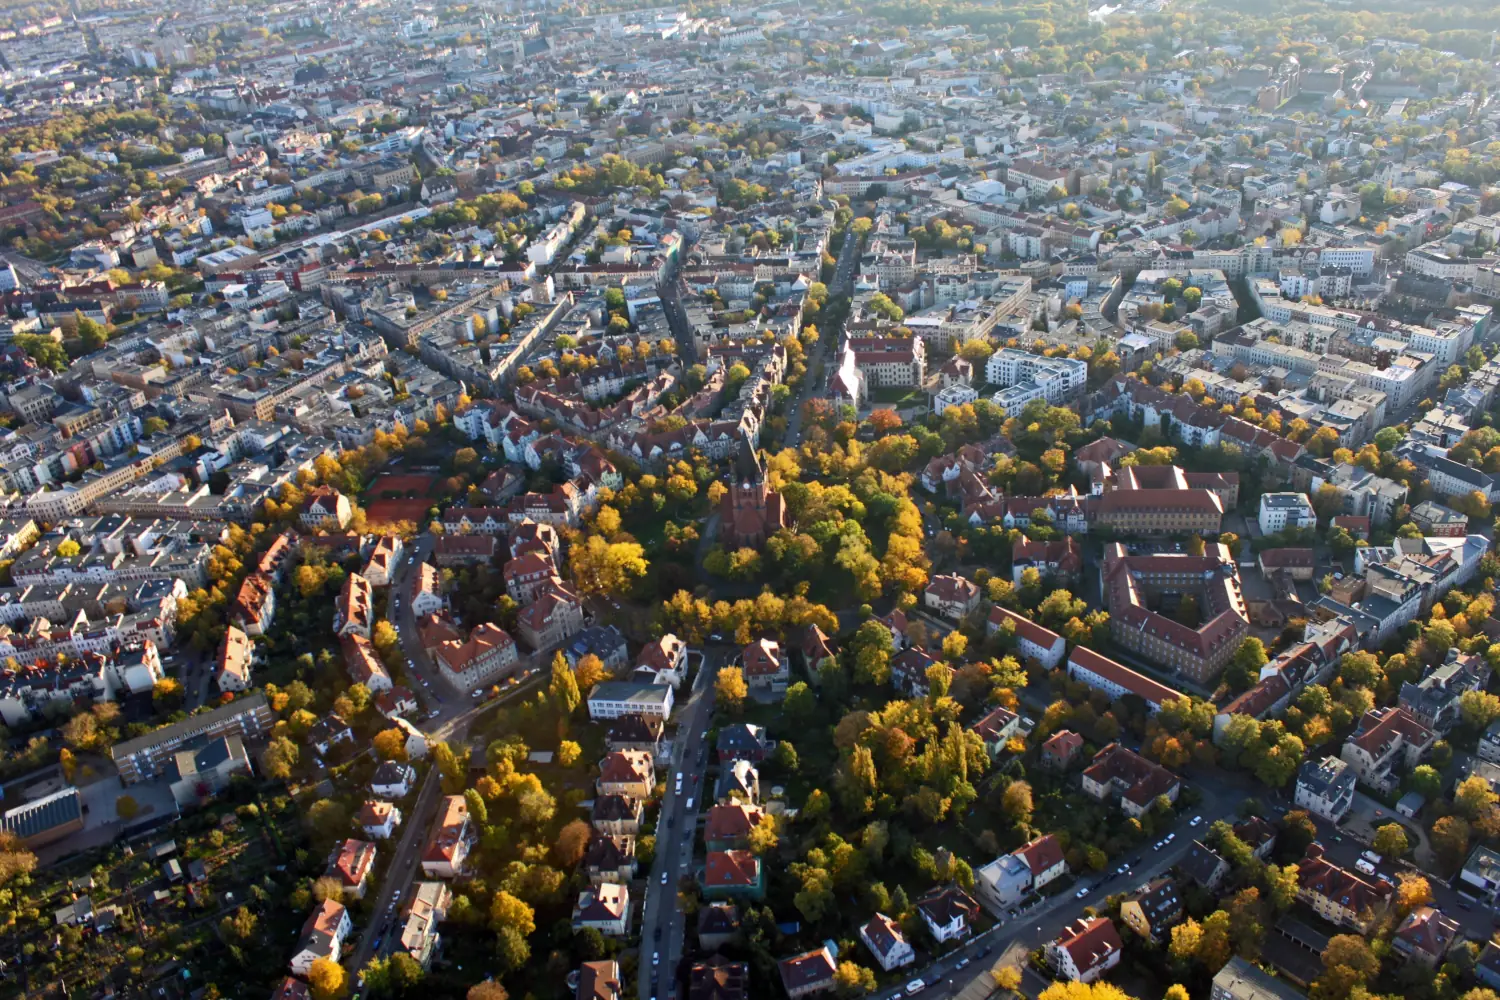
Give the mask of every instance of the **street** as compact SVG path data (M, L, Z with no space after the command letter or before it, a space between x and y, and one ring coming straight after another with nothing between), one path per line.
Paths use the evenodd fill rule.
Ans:
M640 915L640 964L637 996L657 1000L666 996L682 955L686 926L677 904L678 879L696 877L694 854L698 817L713 792L703 780L710 751L705 739L712 720L714 695L713 681L722 662L734 653L730 650L719 648L706 650L689 696L676 710L676 731L667 765L657 771L667 787L656 828L656 853ZM675 793L676 774L683 775L682 793Z

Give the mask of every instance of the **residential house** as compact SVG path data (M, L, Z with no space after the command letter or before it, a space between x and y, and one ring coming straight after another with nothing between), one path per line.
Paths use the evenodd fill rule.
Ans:
M1047 945L1046 952L1048 962L1060 978L1072 981L1093 982L1120 962L1123 945L1112 921L1105 917L1079 918L1066 926L1058 937Z
M463 796L446 796L442 802L421 856L421 865L424 874L431 877L452 878L461 873L477 835L470 822L467 803Z
M254 572L245 577L237 591L229 613L230 622L252 637L266 634L274 622L276 602L272 579L265 574Z
M1388 907L1394 895L1394 886L1388 882L1369 879L1340 867L1324 858L1322 846L1315 843L1308 848L1305 858L1298 865L1298 883L1297 898L1308 905L1320 916L1334 924L1350 928L1361 934L1367 933Z
M1500 894L1500 854L1481 844L1473 849L1458 877L1458 881L1463 889L1493 904Z
M751 691L759 691L784 694L789 676L789 659L778 642L762 638L754 641L744 647L741 653L741 662L744 680Z
M370 555L360 573L372 586L381 587L389 586L404 553L404 544L400 536L393 534L384 534L377 539Z
M1344 760L1326 755L1320 762L1306 761L1299 768L1294 798L1295 805L1331 823L1339 823L1352 807L1357 780L1355 771Z
M1340 757L1351 766L1360 781L1386 794L1395 789L1399 783L1399 772L1408 771L1420 762L1436 741L1437 733L1419 722L1402 708L1388 707L1367 712L1354 733L1344 743Z
M595 785L600 795L625 795L646 800L651 797L655 784L655 773L653 759L650 754L642 751L615 751L610 753L601 761L599 776Z
M416 779L415 769L409 764L395 761L387 761L378 766L371 780L370 789L377 798L398 799L405 797L414 787Z
M750 834L760 823L766 814L756 804L741 801L713 805L709 810L704 824L703 837L707 851L724 851L749 848L750 844Z
M790 1000L833 989L835 985L836 962L833 954L826 944L821 948L778 961L778 970L783 986Z
M594 885L604 882L615 882L628 883L635 877L638 870L635 838L631 836L617 836L596 834L589 843L581 863L590 883Z
M636 661L637 671L643 668L651 671L653 683L666 683L676 689L686 675L688 645L673 633L667 633L644 646Z
M1040 763L1043 768L1060 771L1067 769L1080 754L1084 744L1083 737L1069 730L1061 730L1043 743L1041 750Z
M1188 852L1178 864L1179 870L1194 881L1205 888L1211 890L1217 887L1229 873L1230 867L1225 859L1200 841L1195 840Z
M698 912L697 930L700 946L705 950L718 950L738 940L741 927L741 923L738 910L733 902L705 902Z
M240 693L252 687L252 667L254 660L254 648L246 632L231 624L227 627L218 651L215 669L215 682L221 693Z
M1492 763L1500 763L1500 718L1489 724L1479 741L1477 751L1477 756L1484 761Z
M1398 706L1419 723L1440 733L1447 733L1460 719L1459 700L1465 692L1484 689L1492 672L1483 657L1473 654L1461 654L1457 648L1451 648L1442 662L1428 669L1418 682L1404 681L1399 694Z
M1082 776L1083 790L1097 800L1117 799L1123 812L1129 817L1138 818L1151 808L1158 797L1165 796L1169 802L1176 802L1181 787L1179 779L1169 771L1117 743L1113 743L1100 750Z
M465 641L447 640L439 643L431 652L433 662L438 666L440 676L455 691L465 694L495 684L512 672L518 660L517 647L512 637L497 625L486 622L475 627Z
M883 971L889 972L915 961L915 952L906 939L898 923L887 915L878 912L858 930L860 939L875 958Z
M316 959L324 958L334 962L339 961L343 944L352 931L352 923L345 907L337 901L325 900L317 905L304 923L297 947L290 962L290 970L297 975L306 977Z
M1000 632L1014 637L1019 655L1040 664L1049 671L1056 668L1062 661L1067 647L1063 637L1008 609L996 604L991 609L987 623L987 634L992 636Z
M389 839L402 821L401 810L388 801L367 800L362 806L356 817L356 822L367 836L373 839Z
M368 640L375 625L375 593L370 582L358 573L352 573L344 579L344 586L333 603L333 632L338 636L359 636Z
M965 937L970 933L970 923L979 916L979 905L966 893L955 885L940 886L930 890L915 901L916 909L933 937L940 944Z
M1397 927L1391 939L1392 948L1410 960L1432 969L1439 965L1448 951L1459 938L1460 924L1430 905L1414 908Z
M987 752L992 760L1004 750L1007 743L1019 731L1019 715L1001 706L997 706L969 727L983 742Z
M720 729L715 748L717 757L720 763L736 760L745 760L755 763L761 763L768 757L774 747L774 741L767 739L764 728L757 725L745 723L732 723Z
M1250 847L1253 855L1262 861L1269 862L1277 837L1278 831L1275 825L1258 816L1254 816L1232 826L1232 830L1236 837Z
M614 719L635 715L665 720L670 716L674 698L671 686L629 680L601 682L588 695L588 706L591 720Z
M654 757L659 755L665 726L662 718L637 714L621 715L612 721L606 733L605 746L607 751L626 750L638 750L651 753Z
M809 624L804 628L799 648L802 658L803 668L809 678L815 683L824 664L836 661L838 650L835 642L815 624Z
M347 838L342 844L336 846L330 857L325 875L339 880L346 898L362 899L365 894L369 878L373 871L376 858L376 847L373 843Z
M426 970L429 966L440 941L438 925L445 920L452 903L452 892L445 883L432 881L415 883L403 909L403 918L396 944Z
M941 574L932 577L923 595L923 606L938 614L956 621L960 620L978 608L981 597L980 588L967 578L950 574Z
M1157 876L1138 890L1127 895L1121 904L1120 915L1125 924L1142 937L1160 944L1169 940L1171 927L1181 921L1184 912L1183 903L1175 882L1170 876Z
M407 596L413 617L420 617L438 613L448 606L442 592L441 577L437 569L431 564L423 562L417 565L410 578Z
M722 803L744 802L754 804L760 803L760 782L758 770L749 760L737 759L721 766L714 788L714 801Z
M347 527L352 516L352 508L347 497L334 488L327 486L317 486L307 490L298 516L304 530L314 531L323 528L342 531Z
M706 898L715 899L746 897L758 900L764 897L764 879L760 858L748 851L740 850L723 851L710 851L706 856L703 879L703 891Z
M731 961L721 955L714 955L706 960L696 961L690 967L687 1000L746 1000L750 995L748 991L749 969L745 963Z
M613 882L603 882L580 892L572 912L572 925L575 931L591 928L608 937L625 937L628 933L630 918L630 893L627 885Z
M574 994L575 1000L622 1000L624 995L618 962L613 960L583 962L579 967L577 988Z
M577 632L564 650L565 655L570 665L576 669L580 660L587 655L593 655L599 658L607 674L614 675L624 674L629 662L628 649L624 635L614 625L586 627ZM678 683L672 683L674 689Z
M1287 980L1274 976L1252 963L1236 955L1232 957L1226 965L1218 971L1213 980L1209 1000L1306 1000L1305 995Z
M517 618L517 626L522 638L532 649L540 651L549 649L566 641L583 626L584 615L581 599L570 589L558 581L549 581L538 593L534 601L521 610Z
M621 795L601 795L595 798L591 820L594 828L598 833L617 836L634 836L638 835L643 816L643 805L641 800Z

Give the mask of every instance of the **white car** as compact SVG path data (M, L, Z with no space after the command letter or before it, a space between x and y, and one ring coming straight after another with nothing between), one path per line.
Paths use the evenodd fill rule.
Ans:
M1163 843L1168 844L1175 840L1175 832L1168 834Z
M652 965L655 966L659 965L660 961L660 956L659 952L653 952Z
M663 872L661 879L661 884L664 886L668 884L669 878L669 872Z
M918 978L909 982L904 989L907 996L914 996L922 992L926 987L925 980Z
M1075 895L1075 898L1082 898L1088 895L1090 891L1089 887L1085 886L1078 891Z
M1196 815L1191 819L1190 823L1190 827L1196 827L1201 824L1203 820L1201 815Z

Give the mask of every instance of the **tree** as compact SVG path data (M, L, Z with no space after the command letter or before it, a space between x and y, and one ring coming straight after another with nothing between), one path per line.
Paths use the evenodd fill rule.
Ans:
M719 669L715 682L715 694L720 703L733 714L739 714L743 709L744 703L749 693L741 667L727 666Z
M337 1000L344 995L347 985L347 976L343 967L333 960L319 957L311 964L308 974L308 980L314 1000Z
M846 960L839 963L835 971L834 980L836 988L842 995L849 996L873 992L877 986L872 970Z
M343 897L343 883L339 878L332 876L322 876L313 883L313 897L321 902L331 900L338 903Z
M559 745L556 755L556 762L563 767L571 767L578 762L582 754L582 747L575 741L563 740Z
M1399 825L1391 822L1377 829L1373 844L1374 851L1386 858L1394 860L1404 856L1409 847L1406 831Z
M509 993L500 985L491 978L469 988L466 995L466 1000L509 1000Z
M280 736L272 739L264 755L267 776L277 780L285 780L290 778L293 769L300 759L300 747L287 736Z
M1332 937L1322 956L1324 968L1323 974L1312 985L1311 996L1317 1000L1345 1000L1356 986L1362 986L1380 971L1380 962L1362 937L1346 934Z
M1170 954L1173 958L1180 961L1187 961L1196 955L1202 940L1203 932L1202 926L1196 919L1189 917L1181 923L1174 926L1171 932Z
M564 654L559 650L554 656L551 667L551 680L549 686L549 692L553 705L557 707L560 715L564 717L570 716L575 712L582 700L576 677Z
M1500 697L1483 690L1464 691L1460 696L1459 705L1462 719L1465 725L1473 729L1482 731L1493 721L1500 716Z
M997 989L1013 992L1019 988L1022 978L1019 968L1008 964L992 971L992 977Z
M573 820L564 826L558 835L553 852L557 863L564 868L572 868L582 859L592 838L592 829L589 823L582 820Z
M1398 878L1397 904L1402 912L1410 912L1418 907L1430 904L1434 898L1428 880L1422 876L1410 873L1401 873Z
M534 910L527 904L509 892L503 890L496 893L491 904L491 924L497 931L512 930L524 938L535 931Z
M0 886L4 886L17 876L26 875L35 869L37 862L36 856L22 845L21 841L11 831L0 831Z
M1264 869L1264 877L1270 901L1277 911L1284 911L1290 908L1295 899L1298 886L1298 868L1294 865L1279 866L1269 865Z
M1456 865L1467 857L1470 834L1469 824L1460 817L1451 815L1439 818L1433 825L1431 831L1431 839L1434 847L1449 865Z
M1038 1000L1135 1000L1112 983L1100 980L1092 983L1085 983L1076 981L1064 982L1055 982L1042 991L1038 996Z
M636 580L645 576L649 568L641 545L633 541L611 542L599 535L591 535L581 544L574 544L570 551L570 566L575 583L583 594L622 596Z
M1474 775L1461 782L1456 788L1454 794L1454 803L1457 811L1470 821L1475 821L1487 815L1500 797L1493 791L1486 779L1478 775Z
M376 753L382 760L391 761L403 761L407 760L406 741L406 735L401 729L393 727L376 734L372 741L372 745Z
M1010 783L1006 788L1002 796L1002 812L1017 825L1029 825L1033 812L1034 806L1031 786L1027 782L1018 780Z
M504 927L497 934L496 953L505 971L512 971L521 968L529 961L531 952L525 937L512 927Z

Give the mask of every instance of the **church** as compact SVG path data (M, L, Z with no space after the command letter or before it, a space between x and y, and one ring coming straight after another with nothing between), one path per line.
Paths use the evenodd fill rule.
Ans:
M741 439L735 459L733 477L729 490L721 499L720 516L720 540L726 548L761 548L769 537L786 524L785 504L782 497L765 482L764 469L756 452L747 439Z

